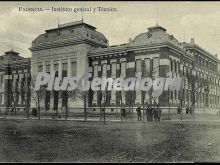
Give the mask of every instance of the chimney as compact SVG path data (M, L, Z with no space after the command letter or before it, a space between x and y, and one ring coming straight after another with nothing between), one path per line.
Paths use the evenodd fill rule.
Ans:
M195 44L195 42L194 38L191 38L191 44Z

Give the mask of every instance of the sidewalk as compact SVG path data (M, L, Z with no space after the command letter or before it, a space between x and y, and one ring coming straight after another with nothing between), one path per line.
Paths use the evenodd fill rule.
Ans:
M87 118L87 120L86 120L83 118L72 118L70 117L65 120L65 118L57 118L53 119L50 117L41 117L40 120L46 120L57 121L70 121L85 122L104 122L103 118L101 121L100 120L100 118ZM159 122L220 122L220 118L218 119L200 119L196 118L186 119L181 119L183 120L176 118L178 119L164 119ZM144 122L143 121L143 120L140 122L138 122L136 118L134 118L132 119L125 120L121 121L120 119L106 119L105 123L106 122L111 122L134 123L154 123L156 122L149 122L145 120ZM16 116L9 116L5 117L1 116L0 119L1 120L20 120L39 120L37 117L29 117L31 118Z

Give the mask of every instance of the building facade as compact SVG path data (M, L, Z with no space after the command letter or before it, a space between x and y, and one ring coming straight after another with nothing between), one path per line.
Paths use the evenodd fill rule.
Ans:
M31 97L30 85L31 77L30 66L31 68L31 59L22 57L16 52L12 50L11 51L7 51L4 55L0 56L0 107L2 110L7 109L11 110L11 109L16 107L16 109L23 109L29 107L30 107L30 101L27 99Z
M192 102L192 90L189 84L187 76L190 73L202 80L207 80L209 83L203 86L195 104L196 108L214 108L216 109L220 107L220 83L219 60L216 55L211 54L195 43L193 38L190 43L183 42L179 42L174 36L167 33L165 28L159 26L149 27L147 32L137 35L134 39L130 39L128 43L119 45L110 46L106 37L95 29L97 28L81 21L74 22L60 25L56 28L44 31L46 32L40 35L33 41L30 49L32 53L32 62L31 67L32 77L36 77L37 73L43 71L48 73L55 71L57 77L70 77L75 76L80 77L86 72L92 73L92 78L97 77L110 77L114 78L119 77L136 77L138 72L142 72L142 76L150 76L154 79L158 77L166 77L168 72L171 72L173 77L179 75L182 77L182 84L181 91L164 91L160 97L152 99L151 94L138 91L131 91L127 92L121 91L107 91L103 98L103 93L96 91L89 91L88 96L87 106L94 109L104 105L114 110L121 106L134 107L147 103L158 102L163 108L173 107L175 108L181 104L184 107L191 106ZM42 105L47 109L55 109L65 107L63 98L59 98L57 93L53 91L48 93L47 97ZM68 102L68 107L82 107L83 103L76 97L71 97Z

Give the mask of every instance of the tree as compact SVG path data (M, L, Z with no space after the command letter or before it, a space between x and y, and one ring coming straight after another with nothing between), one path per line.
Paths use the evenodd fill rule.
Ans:
M26 77L26 79L23 89L22 89L24 93L23 102L24 107L25 105L25 109L27 113L27 118L29 118L30 112L30 108L31 94L31 76L27 76L29 77Z
M31 97L32 99L35 103L38 113L38 119L40 119L40 113L41 111L40 106L40 102L44 100L46 96L46 86L41 86L40 90L36 91L34 89L36 80L33 78L30 79L31 91Z
M109 99L109 92L107 90L107 85L104 91L100 90L99 92L99 96L98 99L99 97L100 111L100 121L102 117L102 112L104 115L104 124L106 120L106 116L105 109L107 105L107 103Z
M68 116L69 109L68 105L69 99L70 98L74 97L76 93L74 92L76 91L64 91L62 97L64 97L65 104L64 102L65 106L66 104L65 113L65 120L67 120Z
M83 101L84 107L84 119L87 120L87 107L86 103L88 102L88 96L89 92L87 91L83 91L76 89L74 93L75 95L76 93L76 97Z
M152 80L157 78L156 73L160 74L159 73L159 66L153 67L149 67L151 68L147 70L146 67L146 66L144 63L142 66L142 72L143 70L142 75L144 77L148 77L152 79ZM154 102L155 104L156 99L157 98L152 96L153 90L153 88L151 88L147 91L143 91L141 92L142 98L141 96L143 109L144 111L145 109L145 104L146 94L149 94L149 101L148 105L149 103L151 107ZM145 120L145 115L143 110L143 121Z
M6 108L5 115L8 114L10 108L11 115L13 111L14 112L16 116L16 111L19 99L18 101L19 94L21 93L21 86L18 86L18 81L15 82L17 83L11 82L13 81L8 81L8 86L7 90L4 91L4 92L6 95L8 100L7 103Z
M133 114L133 109L135 102L135 91L126 91L127 100L126 98L127 102L127 104L129 108L129 117L131 120L131 109Z
M192 114L194 114L195 110L195 104L198 100L199 97L201 93L203 88L208 87L208 80L200 77L196 75L194 71L189 71L191 72L187 72L186 75L187 81L189 86L191 90L191 102Z
M5 91L4 92L7 97L8 101L7 102L5 114L7 114L10 109L11 115L13 111L16 116L19 102L19 97L22 97L22 101L24 101L20 104L23 105L25 110L28 110L28 114L29 116L30 100L31 95L30 86L30 82L31 80L29 76L18 80L17 78L14 78L12 82L11 80L7 82L7 87Z
M10 92L11 94L11 102L10 100L11 104L11 109L12 107L11 112L11 114L13 110L16 116L16 112L18 104L19 99L18 98L21 93L21 88L20 88L16 85L14 88L13 85Z

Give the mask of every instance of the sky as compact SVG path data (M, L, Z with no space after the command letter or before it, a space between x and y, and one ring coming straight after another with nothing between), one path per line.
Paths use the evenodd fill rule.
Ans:
M111 45L127 43L129 38L133 39L139 34L147 31L147 28L151 26L155 26L158 21L158 24L166 29L168 33L173 35L181 42L185 41L189 43L191 38L194 38L196 43L209 52L213 54L218 54L220 60L220 2L186 2L160 2L128 1L130 2L108 1L104 2L98 1L58 2L39 2L35 1L29 2L4 2L0 2L0 55L3 55L6 51L11 50L13 44L13 50L18 51L22 57L31 57L31 53L28 48L30 48L33 40L39 35L45 32L46 29L56 28L58 24L58 19L60 24L76 21L82 19L82 12L56 12L49 10L45 10L41 12L19 11L19 7L26 8L42 8L42 9L62 7L77 8L93 8L101 7L108 8L115 8L117 11L108 11L104 12L98 11L94 12L87 11L83 12L83 21L96 27L98 31L105 35Z

